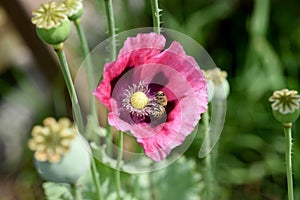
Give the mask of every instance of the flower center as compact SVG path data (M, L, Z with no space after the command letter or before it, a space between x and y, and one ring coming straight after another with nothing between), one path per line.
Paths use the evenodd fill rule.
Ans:
M166 114L166 112L165 108L167 104L167 98L163 92L162 91L158 91L153 97L153 95L150 91L147 84L142 81L140 81L138 85L134 84L133 85L127 87L129 88L124 91L124 97L122 100L122 105L123 109L127 111L136 121L140 121L147 120L151 118L159 118L165 114Z
M145 93L144 93L140 91L136 92L131 96L130 102L133 107L139 110L143 109L148 103L148 99Z

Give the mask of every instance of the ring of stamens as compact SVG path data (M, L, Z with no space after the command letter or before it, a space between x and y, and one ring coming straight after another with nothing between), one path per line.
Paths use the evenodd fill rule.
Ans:
M148 111L147 105L149 101L149 100L146 94L148 93L148 85L141 81L138 85L134 84L132 86L128 86L128 90L127 88L124 93L125 98L122 101L122 105L129 113L138 116L136 117L144 118L145 116L149 116Z
M142 81L140 81L138 85L134 84L132 86L128 86L128 89L125 90L124 95L125 96L123 100L122 99L122 104L123 108L131 114L139 118L143 119L150 116L152 117L156 117L153 113L153 109L157 107L158 103L152 98L147 96L149 92L148 85Z

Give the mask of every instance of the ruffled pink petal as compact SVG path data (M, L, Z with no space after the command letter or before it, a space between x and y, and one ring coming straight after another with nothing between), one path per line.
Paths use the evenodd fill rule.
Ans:
M118 58L115 62L106 64L103 76L103 80L95 92L96 97L109 108L110 112L108 117L110 124L123 131L130 131L136 137L138 142L142 145L146 154L155 161L161 161L170 153L172 149L181 144L185 139L193 130L200 119L200 114L206 111L207 101L207 96L206 83L203 75L196 61L191 57L186 55L181 45L177 42L173 42L167 50L162 51L165 41L164 36L153 33L147 34L138 34L137 37L129 38L125 41L124 46L120 51ZM133 83L137 84L139 81L143 81L160 85L168 98L169 102L175 102L174 108L167 114L165 122L156 125L145 123L133 123L130 120L130 115L122 110L120 103L123 97L119 95L125 92L126 87ZM113 83L117 77L117 83Z
M115 112L119 110L118 109L117 104L115 100L112 100L112 112L109 112L108 117L108 121L110 125L116 127L116 129L124 132L129 131L131 129L131 125L120 118L120 112ZM131 116L126 116L129 117Z
M196 96L189 96L181 99L180 98L178 103L172 111L172 112L168 114L168 118L166 122L154 128L149 126L141 125L136 125L131 127L131 131L136 138L138 142L142 145L146 154L155 161L159 161L165 158L169 154L172 149L181 144L185 139L194 129L194 128L200 119L200 113L195 110L198 104L195 100L190 100L196 98Z
M207 96L206 83L203 75L199 67L193 58L186 55L179 43L175 42L169 48L160 54L148 60L147 62L154 63L156 64L151 67L144 67L143 71L140 75L140 80L147 79L150 77L154 77L155 73L162 72L169 78L168 82L165 86L166 90L164 91L169 100L177 99L178 103L171 113L169 113L167 121L159 126L154 128L149 126L141 125L136 125L131 127L131 131L137 139L138 142L142 144L146 154L154 160L159 161L165 158L170 152L174 148L182 143L186 137L186 136L190 134L200 119L200 114L206 111L207 101Z
M168 49L167 49L160 54L152 58L149 62L151 62L170 67L180 73L184 79L188 82L189 86L193 89L194 94L198 97L196 99L199 106L198 108L200 113L206 112L207 102L208 104L207 93L206 82L203 74L200 69L200 68L196 62L193 57L186 55L186 54L179 42L173 42ZM170 81L166 87L178 90L181 90L177 92L184 94L186 87L177 87L180 86L176 81Z
M127 38L122 49L120 51L119 55L125 55L130 54L130 57L127 66L139 66L145 63L150 58L160 53L163 49L165 45L166 40L165 40L164 36L154 33L149 33L147 34L139 34L138 33L136 37L131 37Z

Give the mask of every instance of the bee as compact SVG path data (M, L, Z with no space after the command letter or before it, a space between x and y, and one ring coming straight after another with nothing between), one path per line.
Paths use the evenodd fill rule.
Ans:
M151 115L157 118L161 116L165 113L165 108L167 104L167 100L168 102L166 95L165 96L164 92L160 91L156 93L153 99L153 106L151 108Z
M165 95L163 91L160 91L156 93L154 99L156 103L164 107L167 105L167 101L168 101L166 96Z

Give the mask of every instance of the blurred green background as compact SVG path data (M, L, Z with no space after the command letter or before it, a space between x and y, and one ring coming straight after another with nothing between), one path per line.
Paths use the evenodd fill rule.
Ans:
M299 91L300 59L300 1L294 0L175 0L159 0L162 10L162 26L184 33L199 42L211 56L218 67L227 72L231 90L227 102L227 113L225 125L219 143L212 153L215 160L214 169L214 190L216 199L242 200L284 200L287 196L284 155L285 151L283 130L273 117L268 99L276 89L288 88ZM42 182L35 171L32 161L32 153L28 149L26 143L33 125L39 123L47 116L72 116L69 102L64 84L55 58L49 48L45 46L36 38L34 29L29 20L31 10L37 8L41 2L31 1L4 0L0 4L0 199L43 199ZM114 0L116 24L119 32L135 28L152 26L151 6L148 0ZM107 30L103 1L84 0L85 10L83 21L91 49L107 37ZM299 120L293 125L293 152L295 199L300 199L300 138L299 131L300 125ZM74 75L82 60L78 41L76 37L66 43L68 56L74 58L70 61ZM195 140L185 155L189 159L197 163L196 170L203 173L203 162L197 158L201 140Z

